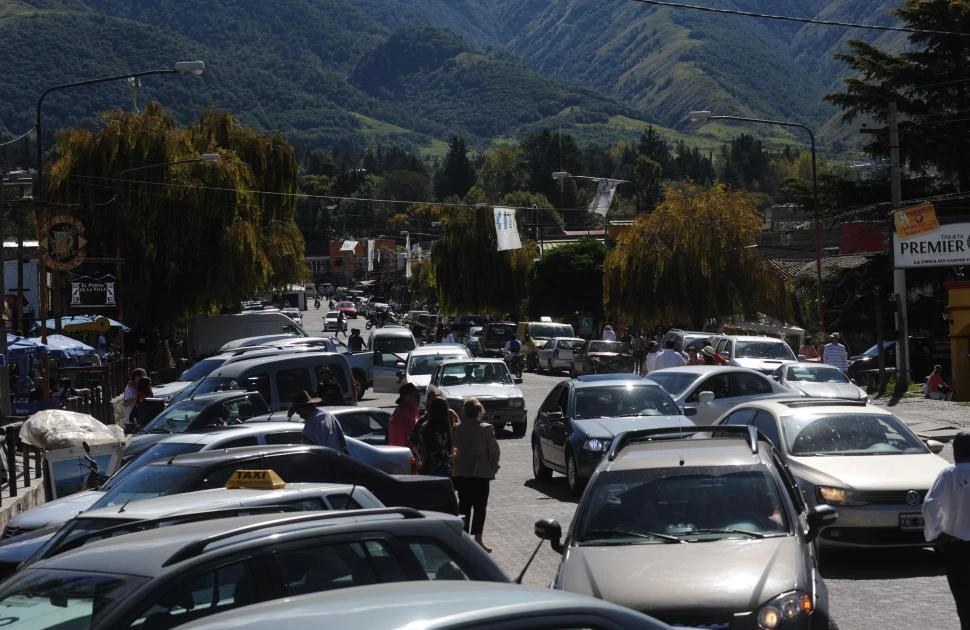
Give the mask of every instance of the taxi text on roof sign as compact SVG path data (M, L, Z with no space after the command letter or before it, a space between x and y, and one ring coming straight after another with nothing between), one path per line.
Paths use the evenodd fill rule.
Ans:
M241 488L254 489L277 489L284 488L286 484L273 470L236 470L224 486L228 489L237 489Z

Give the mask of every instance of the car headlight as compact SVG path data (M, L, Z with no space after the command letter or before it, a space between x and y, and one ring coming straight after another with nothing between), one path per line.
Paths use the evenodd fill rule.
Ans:
M840 505L859 505L865 503L860 498L855 490L840 487L828 486L817 486L816 491L817 496L821 503Z
M596 452L605 452L609 447L611 443L612 439L594 438L586 440L583 446L584 449Z
M508 406L512 408L519 409L524 408L525 404L524 403L524 399L519 398L515 398L508 401Z
M813 602L809 595L800 591L793 591L778 596L760 608L758 616L758 627L762 630L771 630L809 616L813 613Z

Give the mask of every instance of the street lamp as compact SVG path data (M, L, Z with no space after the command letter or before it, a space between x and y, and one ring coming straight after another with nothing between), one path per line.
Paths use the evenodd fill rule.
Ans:
M818 333L821 337L824 332L824 308L822 298L821 234L819 217L815 135L810 128L802 124L793 122L726 115L714 115L708 110L690 111L689 116L690 121L695 123L713 120L731 120L761 124L774 125L799 128L808 133L810 139L811 157L812 198L814 220L815 246L817 319L818 323Z

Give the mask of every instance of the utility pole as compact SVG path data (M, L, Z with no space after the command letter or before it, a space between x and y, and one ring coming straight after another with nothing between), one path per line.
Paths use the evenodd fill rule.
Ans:
M8 346L7 341L7 320L3 317L6 313L6 305L5 301L6 289L5 285L6 261L5 234L6 212L5 185L6 174L4 168L0 165L0 246L2 253L0 260L4 269L0 275L0 299L5 300L0 306L0 320L3 324L2 339L0 343L0 417L5 419L11 415L11 404L9 370L7 359Z
M896 361L896 373L897 385L902 392L908 388L910 381L909 368L908 313L906 275L905 269L896 269L894 263L895 242L896 238L895 234L894 221L890 220L890 263L893 267L893 291L897 322ZM901 178L901 168L899 150L898 115L896 100L891 100L888 105L888 117L890 160L890 177L891 199L893 210L898 210L902 205Z

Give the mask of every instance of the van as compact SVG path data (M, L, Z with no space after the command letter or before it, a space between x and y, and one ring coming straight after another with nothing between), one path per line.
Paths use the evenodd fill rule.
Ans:
M516 336L522 343L522 352L525 358L526 368L530 370L537 370L538 362L538 351L542 349L548 340L557 337L564 337L571 338L576 336L572 325L568 324L549 321L541 321L537 322L518 322Z
M195 317L190 323L191 351L195 357L210 356L228 342L238 339L263 335L292 334L302 337L308 336L304 329L282 312L277 310L268 311L249 311L236 314Z
M318 392L319 384L317 373L320 368L327 367L338 383L345 405L357 405L352 387L351 369L346 357L342 354L325 352L304 352L287 355L249 359L225 365L213 371L196 388L193 395L233 388L255 388L264 398L271 410L280 411L287 409L292 398L304 390L314 396Z
M375 393L386 393L396 391L397 385L397 373L403 369L409 355L418 345L414 336L409 328L399 325L386 325L379 328L373 328L367 345L373 352L372 378Z

